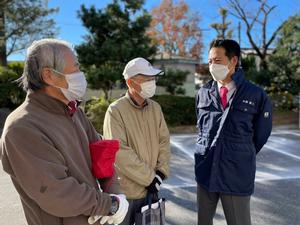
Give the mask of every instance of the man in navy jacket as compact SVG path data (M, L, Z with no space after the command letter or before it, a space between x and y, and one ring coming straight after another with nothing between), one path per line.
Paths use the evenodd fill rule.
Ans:
M219 39L212 42L210 46L209 57L209 69L213 79L201 88L196 97L197 126L199 130L197 141L197 147L195 155L195 172L197 184L198 219L198 225L212 225L218 201L221 200L226 220L228 225L251 225L250 210L250 197L253 192L256 167L256 155L267 141L272 129L272 108L271 103L266 94L261 88L251 83L245 79L243 71L239 68L240 48L239 44L233 40L226 39L222 40Z

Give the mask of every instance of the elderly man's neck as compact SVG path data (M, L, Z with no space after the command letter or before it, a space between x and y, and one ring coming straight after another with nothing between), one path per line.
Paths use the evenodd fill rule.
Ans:
M135 104L138 106L142 106L141 107L145 105L146 104L146 100L144 99L136 93L132 92L129 88L128 93L131 99L134 103Z

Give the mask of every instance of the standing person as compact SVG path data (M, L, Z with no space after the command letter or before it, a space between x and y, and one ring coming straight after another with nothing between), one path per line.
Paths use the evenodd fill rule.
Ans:
M169 173L170 148L169 133L161 108L158 103L150 99L155 93L156 85L155 76L159 75L162 71L152 67L148 61L142 58L136 58L127 63L123 73L128 89L126 95L110 105L106 113L104 121L104 137L107 138L119 139L121 143L120 149L117 154L116 159L116 164L117 172L120 177L120 181L121 189L125 194L129 202L129 211L121 225L130 225L134 224L134 214L146 203L145 198L148 192L153 194L157 194L163 181L168 177Z
M254 190L254 183L256 167L256 155L261 149L270 135L272 127L271 104L265 92L260 88L245 79L243 70L239 68L240 50L240 46L236 41L227 39L223 40L218 39L212 42L210 46L209 57L209 69L213 79L201 88L196 97L197 126L199 130L197 142L197 147L195 155L195 172L197 184L198 219L198 225L212 225L218 201L221 200L226 220L228 225L251 225L250 210L250 197Z
M89 144L98 141L100 137L77 104L76 100L80 99L85 93L87 85L84 74L80 71L77 59L69 44L66 42L54 39L43 39L35 42L28 48L23 75L20 81L27 93L26 99L15 111L10 114L6 120L1 140L2 151L1 156L3 168L10 176L15 187L20 196L26 218L29 225L88 225L88 217L97 215L108 216L117 224L121 222L126 215L128 204L125 196L119 194L119 186L115 177L108 188L108 181L100 181L102 189L107 189L109 193L101 192L91 171L92 166L89 148Z

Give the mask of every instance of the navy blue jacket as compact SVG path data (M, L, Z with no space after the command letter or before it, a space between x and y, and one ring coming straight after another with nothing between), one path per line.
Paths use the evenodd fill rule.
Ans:
M254 188L254 183L256 167L256 155L267 141L272 129L272 108L271 103L266 94L262 89L246 80L242 70L238 69L232 77L236 85L236 92L229 110L228 114L218 138L212 147L212 142L215 137L218 130L223 112L217 85L217 81L210 81L200 89L196 97L197 126L199 131L197 140L195 158L195 173L197 183L211 192L216 192L234 195L252 195Z

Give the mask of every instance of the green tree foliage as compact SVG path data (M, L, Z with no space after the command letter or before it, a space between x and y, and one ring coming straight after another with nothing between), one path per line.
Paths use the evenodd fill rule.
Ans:
M255 56L251 55L241 59L242 63L241 62L242 67L245 72L246 78L256 84L262 87L269 87L271 84L271 80L273 77L273 75L271 71L262 69L260 70L257 69L256 61L255 60Z
M300 48L300 15L299 13L294 16L291 16L288 20L284 22L278 36L276 46L274 53L270 58L270 70L272 74L271 85L267 89L274 102L275 106L282 109L291 109L296 108L297 104L295 100L295 96L299 94L300 88L300 54L299 56Z
M142 7L144 0L115 0L103 9L97 9L93 6L87 8L83 5L78 13L79 17L82 21L84 26L88 29L89 34L85 36L85 42L78 46L76 48L80 62L87 75L87 79L89 83L89 87L95 89L101 89L104 91L106 100L108 97L108 93L113 87L117 81L122 79L122 70L127 62L136 57L141 57L148 58L154 55L156 51L156 47L151 44L151 40L145 33L151 22L151 17Z
M277 41L277 45L275 49L274 53L270 58L270 70L273 72L274 76L272 80L273 87L276 88L272 91L283 92L287 91L293 95L297 95L300 90L300 39L300 14L291 17L284 23L282 28L279 33Z
M0 67L0 108L6 108L13 109L17 107L18 105L22 103L25 97L25 93L18 85L15 81L17 79L21 76L21 73L19 73L22 69L22 63L13 63L7 67Z
M195 98L191 97L182 96L162 95L154 96L152 99L156 101L161 105L167 125L173 127L177 126L192 125L196 125L195 104ZM89 119L92 123L95 128L99 133L103 133L103 123L106 111L109 105L112 101L109 101L103 98L105 97L101 97L99 98L95 98L86 103L85 111Z
M161 106L163 111L166 122L168 126L196 125L195 104L195 98L191 97L182 96L164 95L158 95L160 96L155 96L154 95L153 100L157 101Z
M105 115L106 112L109 105L112 101L109 101L104 98L105 97L101 97L99 98L93 98L92 100L88 101L85 107L85 111L87 116L92 123L95 128L99 133L103 133L103 123Z
M157 85L165 87L167 92L168 92L172 95L179 94L185 94L185 90L181 87L186 79L186 78L189 73L189 71L185 71L179 70L168 69L163 76L160 77L159 76Z
M257 71L254 56L249 56L242 59L242 65L248 79L265 88L272 100L275 107L281 109L294 109L297 103L295 101L295 96L299 94L300 86L300 54L299 56L300 48L300 14L291 17L280 26L281 28L278 33L278 37L276 40L276 46L273 54L268 59L268 70L261 70Z
M7 65L7 57L12 53L22 50L31 42L36 39L47 37L53 37L56 33L55 24L54 20L48 17L59 10L56 8L47 8L47 0L34 0L36 1L28 0L0 0L0 65L5 66Z

